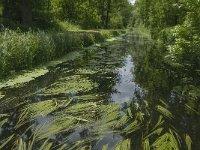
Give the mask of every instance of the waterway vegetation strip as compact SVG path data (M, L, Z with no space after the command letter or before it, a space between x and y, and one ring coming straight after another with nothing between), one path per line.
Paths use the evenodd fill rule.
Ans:
M26 32L9 30L10 29L5 29L0 32L0 66L1 70L0 75L1 78L22 70L30 69L36 66L62 56L70 52L95 43L102 42L106 39L115 36L119 35L121 33L125 33L125 30L104 30L94 31L90 30L86 31L82 30L78 31L67 31L60 33L55 32L51 31L31 31Z
M78 58L80 59L83 55L84 53L83 46L73 49L73 51L62 52L65 53L64 56L60 56L50 61L44 60L48 62L42 62L36 66L34 67L33 65L31 68L15 72L15 71L10 73L7 77L3 76L1 77L5 77L2 79L0 77L0 90L4 88L18 88L24 86L24 84L28 84L29 82L33 81L38 78L47 74L51 68L54 68L58 66L56 65L61 65L62 63L72 61ZM96 43L94 43L90 46L86 47L87 50L92 52L93 50L98 48L100 47L102 42L105 41L104 44L105 45L110 44L108 43L113 42L118 40L122 40L121 36L118 36L122 34L123 35L128 31L124 30L115 30L111 31L105 30L100 30L102 31L92 31L96 34L100 34L98 33L101 32L102 36L102 40L94 41L92 41ZM94 73L94 71L84 69L86 70L80 70L76 73L79 74L89 74ZM83 29L82 31L80 30L81 33L83 33ZM92 32L90 31L84 31L87 32ZM80 31L76 31L77 33ZM0 98L0 99L4 97L0 97ZM112 32L112 34L109 33ZM113 64L113 62L110 63Z
M112 148L116 150L121 149L142 149L146 150L153 149L157 150L176 149L186 149L191 150L191 146L192 142L190 136L186 133L184 133L177 128L172 123L176 116L171 112L171 108L166 109L166 107L161 100L158 105L152 107L147 101L130 103L127 109L123 109L119 104L99 105L93 102L89 103L75 103L69 99L58 103L52 100L48 100L29 105L24 106L19 115L14 129L16 130L23 127L26 123L28 126L28 122L33 121L42 115L45 121L41 123L37 122L35 126L31 125L23 134L27 134L29 130L32 131L32 136L28 139L25 137L14 134L10 135L2 141L0 141L2 149L8 144L13 148L34 149L44 149L48 150L53 149L66 149L67 147L70 149L92 149L92 143L94 142L101 141L110 132L107 132L111 129L117 134L123 135L124 139L119 142ZM68 145L67 144L70 140L72 131L79 129L90 129L90 130L86 137ZM58 134L63 135L63 141L59 143L59 144L48 138L58 135ZM0 127L9 122L9 115L1 116ZM108 150L109 142L102 147L102 150ZM123 116L120 112L120 109L124 111ZM91 123L94 128L91 128Z
M175 114L174 108L166 101L156 100L156 104L150 100L130 103L126 109L117 104L112 104L104 105L95 101L76 101L73 99L58 100L60 99L43 99L43 100L29 104L25 103L23 107L18 110L15 123L12 128L7 137L0 141L1 148L12 146L13 148L30 149L78 149L92 149L95 142L99 142L110 133L113 132L117 135L121 135L125 138L118 142L112 149L143 149L145 150L154 149L158 150L163 149L186 149L191 150L192 145L193 143L190 134L180 129L174 122L183 114ZM69 86L72 90L74 92L88 91L99 85L96 84L92 85L90 80L83 75L89 75L94 74L97 72L86 69L79 69L75 72L78 74L71 77L60 78L59 82L57 82L42 90L41 95L52 93L55 95L61 93L70 93ZM187 115L194 114L199 117L199 112L193 107L192 98L189 103L180 103L178 107L183 107ZM79 140L70 143L70 140L73 136L73 131L79 130L77 129L87 130L87 136ZM0 121L0 128L9 124L10 120L13 120L9 113L7 114L1 114ZM96 99L96 94L90 95L82 98L88 100ZM57 143L54 137L58 137L62 136L62 140ZM109 149L109 142L102 147L102 149ZM27 135L30 131L32 135L28 138L23 135ZM189 93L195 97L194 92ZM18 130L23 133L14 132ZM81 81L75 84L76 80ZM81 99L81 95L76 97ZM176 88L177 92L179 90L177 86ZM24 131L24 127L28 128ZM145 39L143 36L141 40ZM124 113L120 114L122 110ZM133 34L137 35L136 32ZM133 37L138 38L137 36Z
M71 61L77 58L77 57L81 57L82 54L80 52L76 51L73 51L68 53L64 56L45 63L43 63L37 66L32 68L32 69L25 70L17 72L14 74L10 75L6 78L1 80L0 83L0 90L4 88L9 88L20 87L34 80L39 77L46 75L48 72L49 74L49 69L63 63L63 62L70 61ZM0 98L1 100L1 96Z

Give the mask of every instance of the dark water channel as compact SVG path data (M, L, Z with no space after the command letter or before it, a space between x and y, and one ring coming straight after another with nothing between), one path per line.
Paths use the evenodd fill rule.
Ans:
M51 147L51 149L65 148L80 149L78 148L93 149L102 149L103 145L109 144L107 149L112 149L118 142L124 139L123 135L115 133L111 128L104 130L98 126L103 124L106 120L107 115L102 114L107 110L111 109L108 105L120 108L119 114L124 114L124 110L130 102L150 99L153 104L152 99L167 99L173 101L174 95L172 88L175 82L169 78L166 70L156 69L149 68L149 59L146 55L151 43L147 38L132 34L128 34L106 42L101 44L97 44L83 50L77 51L74 55L78 54L76 58L72 60L67 60L60 64L48 68L49 72L45 75L41 76L30 82L19 86L3 88L0 91L3 96L0 100L0 132L0 145L6 144L3 149L11 149L16 147L16 145L30 145L35 149L40 149L45 142L50 144L46 144L45 148ZM196 129L199 123L197 119L191 128ZM188 128L184 121L182 125L183 129ZM177 108L177 103L173 102L173 108ZM195 140L198 140L198 136L193 132ZM152 54L152 59L156 57ZM184 118L189 120L192 118Z

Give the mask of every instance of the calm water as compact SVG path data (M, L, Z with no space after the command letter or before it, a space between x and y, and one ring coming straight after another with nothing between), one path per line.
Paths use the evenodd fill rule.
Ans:
M132 101L148 100L152 103L156 103L156 100L163 99L171 102L175 110L180 109L180 112L184 110L175 102L176 96L171 89L177 84L168 74L169 70L165 68L160 67L159 57L149 52L152 47L150 41L146 38L133 34L129 34L118 38L117 40L95 45L80 51L76 59L64 62L54 67L49 67L49 72L45 75L37 78L33 81L22 86L18 87L2 89L1 93L6 96L0 100L0 108L1 120L5 120L4 124L0 125L0 143L5 142L5 139L13 135L12 139L7 144L3 149L11 149L11 144L20 139L26 142L33 140L35 135L34 149L38 149L46 139L53 143L52 149L57 149L59 145L65 144L69 148L82 139L88 138L88 143L92 144L91 149L101 149L103 145L108 144L110 150L119 141L124 139L123 135L118 134L109 128L105 132L101 133L96 123L101 117L102 106L118 104L121 108L120 114L124 113L123 109ZM188 131L192 134L196 145L198 145L199 136L198 135L199 131L198 127L199 123L199 119L193 119L194 116L184 117L182 116L184 121L177 120L176 125L184 130L189 127ZM97 140L89 140L90 136L94 139L97 134L92 132L95 129L99 130L99 135L107 135ZM92 121L89 125L85 125L88 121ZM187 122L193 120L193 124ZM67 101L71 104L66 104ZM102 116L106 118L108 116Z

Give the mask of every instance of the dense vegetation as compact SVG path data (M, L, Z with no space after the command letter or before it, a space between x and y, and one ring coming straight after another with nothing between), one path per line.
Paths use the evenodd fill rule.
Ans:
M45 29L54 27L55 28L61 25L67 26L68 22L69 23L75 24L85 29L108 28L127 28L129 21L130 16L131 18L132 5L126 0L78 0L74 1L70 0L33 0L35 1L29 0L13 0L9 1L5 0L0 1L0 15L1 19L0 21L6 25L14 28L19 26L29 28L27 27L41 28Z
M184 144L179 145L179 148L169 148L172 149L198 149L200 143L195 139L198 139L199 131L198 127L199 125L199 107L200 94L199 96L200 88L200 31L200 1L196 0L164 0L160 1L154 0L136 0L133 19L136 25L144 27L148 29L154 42L154 46L147 52L141 60L147 60L145 61L139 61L137 69L140 70L137 80L140 83L150 91L148 102L155 104L158 99L164 96L158 95L158 91L164 93L171 92L170 96L165 98L165 103L170 103L168 104L174 108L170 111L175 113L174 123L168 125L175 127L176 130L180 130L179 133L188 133L193 141L192 147L184 147ZM156 144L149 141L146 143L152 147ZM156 95L157 100L152 101L153 95ZM157 141L162 140L160 136ZM179 129L184 125L184 129ZM196 118L196 121L195 121L191 118ZM163 146L167 146L163 142ZM160 149L167 149L166 147L162 148ZM143 75L148 74L147 77ZM166 89L163 92L162 89ZM166 108L171 108L167 106Z
M199 51L200 43L200 25L199 27L200 21L200 1L196 0L190 0L192 1L184 0L166 0L158 1L154 0L150 1L146 0L137 0L135 6L135 20L136 24L141 24L150 30L152 38L158 41L159 46L161 46L162 52L165 58L165 62L171 65L178 67L183 70L182 74L191 74L191 73L195 76L199 75L200 61L200 49Z
M182 91L182 95L192 97L195 99L195 103L197 103L199 99L200 83L199 76L200 78L200 70L199 72L200 64L200 12L200 1L196 0L186 1L188 0L169 0L158 1L154 0L153 1L143 0L137 0L135 6L134 15L135 13L135 23L140 24L149 29L152 37L156 42L155 47L151 50L152 56L156 55L160 55L160 59L155 60L157 61L161 60L162 68L168 69L168 74L172 77L177 84L175 85L178 86L179 84L179 92Z
M93 149L100 143L102 150L114 149L125 150L135 149L142 150L184 150L199 149L200 121L200 93L200 0L136 0L134 6L127 0L1 0L0 5L0 77L8 76L18 71L30 69L40 64L60 57L72 51L81 49L80 56L67 60L63 63L44 69L46 73L40 73L45 77L37 76L32 76L27 79L27 73L16 79L1 82L0 89L0 148L15 149L82 149ZM133 101L120 104L112 101L111 95L118 92L114 87L122 77L116 75L120 65L126 63L124 59L126 49L133 59L134 65L134 83L135 89L130 91L134 93ZM82 48L120 34L127 28L134 28L116 42L97 44L84 50ZM104 140L110 136L122 136L114 144L108 140ZM120 68L123 73L128 68ZM138 91L137 87L145 91ZM77 134L80 134L80 138L76 138Z
M14 72L25 69L29 69L36 65L49 61L63 55L72 50L98 42L102 41L106 38L110 37L114 35L118 35L118 31L107 31L103 30L99 31L80 31L83 29L122 28L126 28L129 23L132 5L126 0L120 1L102 0L98 1L90 0L79 1L63 0L38 0L34 1L28 0L12 0L10 1L4 0L0 2L0 22L1 26L0 41L0 65L1 69L0 76L7 76Z
M35 66L60 57L70 52L71 51L79 49L85 46L88 46L95 43L102 42L107 38L118 35L123 31L107 30L102 30L98 32L96 31L71 31L67 31L60 33L56 33L53 31L46 32L42 31L35 32L33 31L24 32L20 31L14 31L6 29L0 33L0 69L1 67L0 77L4 77L14 73L21 70L33 68Z

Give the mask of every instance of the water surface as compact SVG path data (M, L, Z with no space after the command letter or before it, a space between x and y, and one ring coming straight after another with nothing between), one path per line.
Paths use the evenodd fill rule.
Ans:
M107 144L109 149L113 148L118 142L126 138L124 135L114 132L112 128L104 126L104 123L111 122L124 114L127 106L132 102L136 102L148 99L150 103L155 103L160 99L172 101L176 98L172 96L172 88L175 83L168 75L166 69L156 69L152 67L151 63L156 66L160 64L150 60L157 59L152 52L149 56L149 52L152 47L151 41L144 37L133 34L127 34L115 39L116 40L94 45L88 48L76 51L77 57L72 60L67 60L57 65L48 68L48 73L39 77L32 81L22 85L13 87L9 87L1 89L0 109L1 118L0 129L0 143L3 143L11 137L4 149L10 149L13 143L20 143L20 140L26 143L33 141L33 148L38 149L46 140L52 144L50 149L57 149L63 146L74 149L82 148L89 149L100 149ZM109 111L117 113L113 116L109 116ZM198 123L194 123L194 128L198 127ZM197 134L194 134L194 137L198 138ZM175 110L177 105L174 103ZM175 124L179 127L180 123Z

